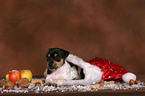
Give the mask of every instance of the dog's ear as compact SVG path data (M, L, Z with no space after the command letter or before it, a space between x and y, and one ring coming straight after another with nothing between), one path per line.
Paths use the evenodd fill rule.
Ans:
M62 51L63 57L65 60L67 58L70 53L70 52L67 51L63 49L59 49Z
M49 48L49 52L53 52L56 48Z

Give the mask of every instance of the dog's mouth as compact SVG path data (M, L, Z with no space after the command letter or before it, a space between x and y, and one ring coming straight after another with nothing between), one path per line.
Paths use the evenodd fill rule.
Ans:
M54 67L56 68L50 68L48 69L52 72L58 69L58 67Z

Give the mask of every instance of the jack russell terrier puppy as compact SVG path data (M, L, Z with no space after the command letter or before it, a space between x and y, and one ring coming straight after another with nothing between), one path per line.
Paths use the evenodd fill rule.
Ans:
M120 66L106 59L96 58L88 62L86 62L82 59L76 56L71 54L67 51L63 49L57 48L50 48L49 51L46 56L48 64L47 63L47 67L44 73L45 78L46 76L45 83L57 84L57 86L66 85L87 85L99 83L102 80L111 80L118 81L122 80L125 82L130 83L131 81L135 82L136 80L136 75L126 70Z

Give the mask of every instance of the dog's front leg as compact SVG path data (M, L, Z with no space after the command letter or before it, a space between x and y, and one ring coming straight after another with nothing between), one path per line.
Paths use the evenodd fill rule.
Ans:
M63 83L61 84L64 85L87 85L91 83L86 83L88 82L83 79L81 80L70 80Z
M65 81L66 83L66 80L62 78L57 78L57 76L51 75L47 75L45 82L47 84L53 84L51 85L56 84L58 86L64 85L63 84Z
M44 76L46 79L47 75L47 67L44 72Z

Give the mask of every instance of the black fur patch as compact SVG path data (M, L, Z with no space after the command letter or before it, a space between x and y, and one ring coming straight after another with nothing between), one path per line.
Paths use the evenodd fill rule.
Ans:
M69 63L71 67L75 67L78 72L80 79L84 79L85 77L85 73L84 75L83 69L76 65L70 62L67 63Z

